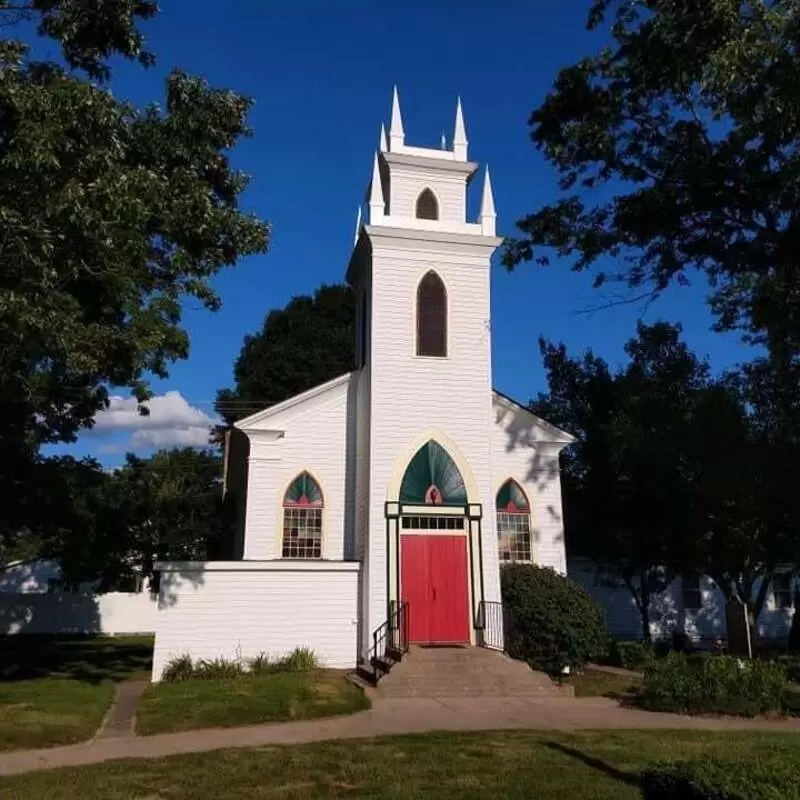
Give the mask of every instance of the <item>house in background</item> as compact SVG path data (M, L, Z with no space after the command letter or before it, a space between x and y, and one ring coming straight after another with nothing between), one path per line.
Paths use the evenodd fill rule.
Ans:
M727 638L724 594L709 576L695 574L677 578L670 583L665 592L654 598L650 605L650 631L653 639L669 639L675 631L684 633L700 646L708 646L718 637ZM630 592L623 586L610 586L608 580L598 575L590 559L570 557L568 561L568 577L583 586L604 609L609 633L619 639L642 639L641 617ZM769 589L764 608L757 621L759 639L763 641L785 642L789 634L794 613L794 593L797 587L790 570L775 576Z
M158 597L149 591L142 580L135 577L110 592L97 593L98 582L87 582L74 591L64 591L61 567L57 561L49 559L33 559L12 562L0 571L0 635L19 634L123 634L150 633L154 631Z
M490 304L491 257L501 240L495 233L495 207L488 170L484 171L478 221L467 221L467 190L479 167L468 159L468 141L459 101L451 146L434 149L407 145L396 91L388 137L382 128L379 149L374 155L366 224L359 223L346 277L358 294L356 370L238 422L229 452L226 491L241 507L244 524L239 543L241 560L194 563L162 563L153 675L157 681L169 659L184 654L205 658L280 654L302 645L312 648L327 667L349 668L373 654L386 630L406 623L409 641L422 644L477 644L486 604L500 601L500 564L504 561L533 561L566 573L558 457L572 438L492 388Z

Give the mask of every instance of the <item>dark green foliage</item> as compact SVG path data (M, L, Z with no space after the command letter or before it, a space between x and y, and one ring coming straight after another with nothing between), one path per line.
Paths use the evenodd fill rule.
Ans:
M782 695L786 678L784 668L779 665L759 661L745 662L733 657L719 656L703 653L687 656L677 653L671 653L663 659L653 661L647 666L642 686L641 701L648 710L694 714L726 714L748 716L780 711L782 707Z
M610 665L638 671L642 669L654 658L653 647L649 644L644 642L624 641L612 639L609 645L608 660Z
M177 70L169 75L160 104L138 109L103 87L114 58L120 55L149 66L153 57L144 50L140 23L156 14L157 5L149 0L45 0L28 3L1 0L0 7L0 224L3 239L0 283L0 494L4 499L0 536L13 540L20 530L30 530L37 512L36 490L42 444L74 440L107 402L109 386L127 387L140 401L148 398L147 376L166 377L170 362L188 356L190 338L180 322L187 299L214 310L221 305L210 281L241 258L267 249L268 225L238 208L248 178L230 164L229 151L249 132L246 121L250 100ZM36 61L36 52L49 52L63 63ZM37 33L46 40L32 48Z
M579 666L604 653L608 641L603 611L591 598L583 588L549 568L534 565L512 564L503 566L501 570L502 598L506 614L505 633L506 648L511 656L529 662L534 668L556 674L565 666Z
M597 30L597 51L560 71L550 92L530 118L532 140L558 172L562 197L519 222L524 237L507 247L506 264L532 259L545 263L551 251L572 258L575 270L594 269L596 286L619 277L646 296L674 282L685 283L697 269L711 280L711 303L721 329L742 328L764 343L800 353L800 274L796 267L800 186L800 64L795 54L799 0L775 2L676 2L672 0L594 0L589 27Z
M323 285L311 296L296 296L282 309L273 310L267 315L260 333L246 336L242 349L234 367L235 387L217 392L216 412L229 424L258 411L351 371L355 365L355 295L349 287L342 285Z
M777 755L735 759L731 758L713 757L687 762L659 764L645 772L643 778L643 795L646 800L800 800L800 763L783 752Z
M165 667L161 676L161 680L167 682L179 682L187 680L193 677L195 668L192 659L188 654L183 656L175 657L170 660Z

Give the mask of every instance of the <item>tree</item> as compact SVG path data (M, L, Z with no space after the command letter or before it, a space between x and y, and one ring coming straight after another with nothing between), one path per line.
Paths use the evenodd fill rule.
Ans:
M711 304L720 329L740 329L772 350L781 346L796 360L800 351L800 276L797 266L800 230L800 65L797 54L800 0L593 0L589 29L610 28L610 45L559 72L551 93L530 116L531 139L559 173L562 197L519 222L523 236L506 247L505 262L510 268L531 258L546 264L549 250L572 259L574 270L595 269L595 285L617 277L648 294L660 292L674 280L686 282L694 269L704 274L711 284Z
M578 440L567 453L564 469L565 519L571 552L594 559L602 580L627 587L641 616L643 638L650 640L650 602L675 575L698 564L693 491L692 420L695 407L709 384L709 365L695 356L680 338L681 328L660 322L650 326L639 323L636 337L625 345L629 363L615 371L590 351L578 359L570 358L564 347L540 341L550 389L531 404L534 411L575 434Z
M78 461L68 457L43 460L39 514L30 518L40 543L40 554L59 561L68 586L99 579L101 591L114 587L134 576L152 578L157 560L202 560L218 557L227 531L221 492L221 460L217 454L187 447L160 451L146 459L128 453L124 467L109 474L92 460Z
M215 410L228 424L346 373L355 368L355 297L351 289L344 285L323 285L311 296L294 297L284 308L270 311L259 334L247 335L234 368L235 388L219 390Z
M0 534L12 535L24 520L27 479L42 444L73 439L108 401L108 386L129 387L140 401L148 397L146 375L166 376L169 362L188 356L189 338L181 323L182 302L192 297L211 310L220 306L209 279L242 257L265 250L269 229L264 222L239 210L239 200L248 178L230 165L228 151L247 133L246 118L251 101L230 91L210 88L203 80L177 70L169 74L163 108L155 104L141 110L114 97L106 87L112 58L119 55L149 65L154 58L144 50L139 24L157 13L152 0L38 0L28 3L0 0L0 22L5 33L36 31L61 46L62 63L38 61L23 39L0 38L0 342L0 490L6 501Z

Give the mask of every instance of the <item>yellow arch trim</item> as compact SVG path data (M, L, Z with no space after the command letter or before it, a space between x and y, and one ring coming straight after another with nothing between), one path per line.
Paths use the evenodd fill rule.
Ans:
M410 462L419 449L431 439L435 440L446 450L461 473L467 493L467 500L471 503L481 503L479 489L469 464L454 441L446 434L438 428L429 428L420 432L415 438L410 441L396 461L387 488L387 501L398 501L403 476Z

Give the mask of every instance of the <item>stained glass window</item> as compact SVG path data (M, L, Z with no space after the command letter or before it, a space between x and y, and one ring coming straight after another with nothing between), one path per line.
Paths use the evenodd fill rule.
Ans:
M289 559L318 559L322 557L322 520L323 496L318 483L308 472L303 472L291 483L284 497L282 549L282 557Z
M506 562L527 562L532 561L530 507L526 495L517 482L510 479L500 488L496 498L498 543L500 560Z
M462 475L446 450L433 439L419 449L409 464L402 481L399 500L403 503L419 505L465 505L467 501L466 491Z
M446 289L442 280L436 272L430 270L423 277L419 284L417 292L417 356L445 357L447 353L447 296Z
M438 203L435 196L431 190L427 188L422 191L417 200L416 205L416 217L420 219L433 220L438 220L439 216L438 207Z

